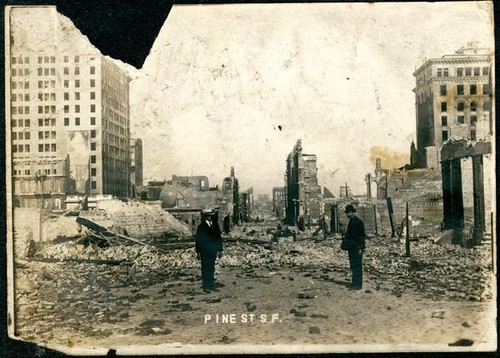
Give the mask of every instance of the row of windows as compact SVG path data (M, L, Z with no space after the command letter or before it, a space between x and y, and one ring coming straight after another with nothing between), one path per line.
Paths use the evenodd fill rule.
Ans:
M38 147L38 152L56 152L57 148L56 144L54 143L47 143L43 144L39 144Z
M448 140L449 138L449 131L447 129L443 129L445 130L442 130L442 140L443 142ZM470 135L469 139L474 140L478 139L476 137L476 129L475 131L474 129L470 131Z
M457 117L456 124L465 124L466 122L466 118L464 115L460 115L458 116ZM441 116L441 125L444 126L448 126L448 116ZM477 116L475 115L471 115L470 118L470 125L475 125L477 122Z
M470 76L481 76L481 71L483 76L488 76L489 74L489 67L458 67L460 68L455 68L455 74L457 77ZM438 68L437 71L437 77L448 77L449 75L449 69L447 68Z
M20 114L30 114L30 107L28 106L17 106L19 107L14 106L12 107L11 108L11 112L13 115Z
M12 132L12 139L15 140L30 140L30 133L29 131L27 132Z
M75 117L74 120L74 124L75 126L79 126L83 123L81 123L81 118L79 117ZM64 126L69 126L71 125L71 121L69 117L65 117L64 120ZM90 117L90 125L95 125L96 121L95 122L95 117Z
M55 139L56 137L56 131L38 131L38 139Z
M38 81L38 89L42 89L47 88L55 89L56 85L56 81L54 80L45 80L43 81Z
M79 105L75 105L74 108L74 112L76 113L80 113L81 110L81 106ZM95 104L91 104L90 107L90 111L91 113L95 113L96 111L96 106ZM70 113L70 106L68 105L64 105L64 109L63 107L64 113Z
M459 112L465 111L466 107L466 103L461 101L460 101L456 103L456 110ZM471 112L476 112L478 108L478 106L476 102L471 102L470 106L469 108ZM486 100L483 104L483 111L489 111L490 109L490 102ZM448 106L447 102L441 102L441 112L445 112L448 110Z
M70 93L68 92L64 92L64 100L66 101L70 100ZM90 94L90 98L91 100L95 100L96 98L96 93L93 91L91 91ZM76 100L80 100L80 92L75 92L74 95L74 99Z
M24 94L12 94L11 99L12 102L16 102L29 101L30 99L30 97L28 93Z
M29 69L11 69L11 76L15 77L16 76L28 76L30 72Z
M50 127L56 126L56 119L54 118L38 118L38 126L41 127L45 127L52 126Z
M30 145L28 144L16 144L12 145L12 152L15 153L29 153L30 151Z
M56 71L55 68L43 68L39 67L37 70L38 77L39 76L54 76L56 75Z
M470 84L468 94L473 95L477 95L478 93L478 88L477 84ZM459 85L456 85L456 91L457 95L464 95L465 93L465 85L461 84L457 84ZM490 84L483 84L482 87L482 92L484 95L491 94L491 88ZM448 89L447 85L440 85L440 95L443 96L447 95L447 89Z
M12 119L11 122L11 127L30 127L30 119Z
M63 69L63 73L64 75L68 75L70 74L69 67L64 67ZM80 67L74 67L74 72L73 70L74 75L80 75ZM94 66L91 66L90 69L90 75L95 75L96 71Z
M44 169L43 171L45 175L56 174L57 174L57 169L55 168L53 169ZM13 171L14 175L23 175L23 170L19 169L14 169ZM24 175L29 176L31 175L31 170L29 169L25 169L24 171Z
M41 101L55 101L56 99L56 93L38 93L38 100Z
M79 88L80 86L80 81L79 79L75 79L74 82L74 86L75 88ZM64 80L63 83L63 87L65 88L69 88L69 80ZM96 83L95 79L90 79L90 87L95 87Z
M48 106L50 105L45 105L47 106L38 106L38 114L55 114L56 112L56 106L54 105Z
M21 57L12 57L11 59L11 63L14 64L29 64L29 57L25 57L19 56Z
M11 89L28 89L30 88L29 83L29 81L11 81Z

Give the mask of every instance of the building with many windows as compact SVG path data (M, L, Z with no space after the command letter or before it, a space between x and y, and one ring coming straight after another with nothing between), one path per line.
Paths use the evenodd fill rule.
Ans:
M439 169L440 151L444 143L451 138L461 138L476 141L487 140L492 137L493 125L490 113L492 89L491 82L492 50L485 48L481 48L477 42L471 42L457 51L453 54L427 60L413 75L416 79L416 86L414 90L416 99L416 123L417 137L416 152L412 153L412 167Z
M37 195L33 186L20 183L24 182L43 182L47 184L38 188L49 198L56 194L111 194L123 197L128 196L129 180L130 127L129 116L129 75L109 58L102 56L74 26L68 19L58 13L54 6L7 7L7 23L10 40L6 49L6 71L8 79L6 89L8 128L12 157L12 172L14 184L14 195L22 206L39 205L27 199Z

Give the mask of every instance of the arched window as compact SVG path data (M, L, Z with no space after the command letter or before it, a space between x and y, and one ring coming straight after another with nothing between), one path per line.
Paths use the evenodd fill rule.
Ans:
M464 111L465 107L465 103L463 102L457 102L456 107L458 109L456 110L460 112Z
M471 102L470 107L470 111L472 112L476 112L477 110L477 103L475 102Z
M490 111L490 100L489 102L488 100L484 102L483 105L483 111Z

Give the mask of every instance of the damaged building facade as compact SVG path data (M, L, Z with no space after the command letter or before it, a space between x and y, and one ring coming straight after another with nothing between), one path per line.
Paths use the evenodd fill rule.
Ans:
M7 143L12 148L12 173L16 206L37 207L40 193L44 196L44 206L52 208L64 208L64 199L67 194L86 195L110 194L120 197L129 196L130 146L129 86L130 76L109 58L102 56L74 26L68 19L57 13L56 6L38 7L11 7L7 14L7 22L12 40L6 48L6 67L11 80L6 82L8 129Z
M413 154L411 161L412 166L420 168L431 168L440 169L440 151L443 144L451 138L462 138L474 141L487 140L492 135L493 123L490 113L492 96L492 82L491 78L492 54L491 49L480 47L477 42L471 42L454 53L437 58L429 59L413 73L416 80L415 94L416 104L416 123L417 137L416 150Z
M301 221L308 223L318 220L320 215L320 204L318 199L321 194L321 188L318 184L317 169L317 157L313 154L304 154L302 151L302 143L299 138L292 151L287 157L286 166L285 184L286 192L286 223L290 225L294 225Z
M181 176L173 175L171 180L165 182L161 190L159 197L162 207L180 220L188 224L194 232L199 223L201 210L206 207L211 207L217 209L219 223L223 228L224 220L227 216L230 224L237 223L241 216L240 203L239 184L233 167L229 176L223 179L222 186L210 187L208 176Z

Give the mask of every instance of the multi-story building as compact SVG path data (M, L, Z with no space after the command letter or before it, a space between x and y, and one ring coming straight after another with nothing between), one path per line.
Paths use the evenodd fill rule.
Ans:
M11 38L6 48L6 102L8 123L7 130L10 134L10 144L12 151L12 169L15 201L24 206L38 205L32 199L44 189L44 196L71 194L111 194L124 197L128 195L129 179L130 124L129 119L129 75L110 59L103 56L84 38L68 19L59 14L54 6L7 7L7 32ZM40 182L37 192L32 185L23 185L24 182Z
M317 157L313 154L303 154L301 140L299 139L287 159L286 182L286 222L291 225L296 224L300 218L306 223L318 220L320 215L320 207L319 200L321 193L321 188L318 184L317 171Z
M492 89L491 80L492 50L479 47L478 43L472 41L453 54L427 60L413 75L416 79L416 86L414 90L416 99L416 111L417 147L415 152L412 151L412 165L421 168L439 168L440 153L443 143L452 138L461 138L474 141L489 140L493 131L493 125L490 114Z
M134 198L137 194L137 189L143 186L143 153L142 140L138 138L131 138L130 143L130 191L130 195Z

